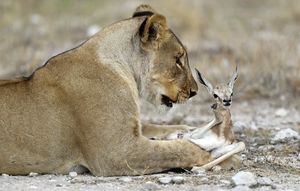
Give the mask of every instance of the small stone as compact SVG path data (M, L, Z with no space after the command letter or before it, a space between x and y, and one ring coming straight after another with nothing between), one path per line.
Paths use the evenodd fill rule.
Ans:
M198 167L193 167L191 171L196 174L198 175L196 176L205 176L206 174L206 170L204 168Z
M240 156L242 160L243 160L247 159L247 155L245 154L241 154Z
M155 191L160 189L159 185L153 182L150 181L146 182L143 186L143 190L151 191Z
M212 166L212 171L215 172L220 172L222 168L221 166L217 165L213 167Z
M208 182L210 180L208 178L204 177L199 180L202 182Z
M221 183L225 185L230 185L232 183L228 180L220 180L220 184Z
M267 152L268 150L269 149L265 146L259 146L258 149L260 151Z
M69 171L69 176L73 178L77 176L78 175L77 172L72 172L74 171L70 172Z
M250 129L254 130L258 130L258 128L256 122L252 121L251 121L250 125Z
M244 186L240 185L238 186L236 186L236 187L231 190L233 191L250 191L251 190L248 186Z
M123 182L129 183L127 182L132 182L132 178L130 177L121 177L119 180Z
M172 182L176 184L183 184L185 182L186 178L180 176L176 176L172 178Z
M271 183L273 183L271 179L267 177L261 177L257 179L257 183L263 186L268 186L273 184Z
M56 187L62 187L64 185L60 184L56 184Z
M4 173L4 174L1 175L4 177L9 177L9 175Z
M239 172L232 177L232 179L234 183L234 184L238 186L239 185L251 186L257 184L256 178L254 174L248 171L241 171Z
M34 177L38 176L38 173L32 172L30 172L29 175L30 177Z
M278 109L277 109L275 113L275 116L278 117L283 117L287 116L288 112L286 109L282 108Z
M173 178L167 177L162 177L158 179L159 181L159 183L163 184L167 184L171 183L172 179Z
M275 157L272 155L266 155L266 157L265 157L267 162L270 162L274 161Z
M277 186L273 184L271 186L272 189L277 189Z
M284 142L291 139L298 139L300 138L299 133L290 128L288 128L286 129L280 130L280 131L276 133L276 134L272 139L273 142Z

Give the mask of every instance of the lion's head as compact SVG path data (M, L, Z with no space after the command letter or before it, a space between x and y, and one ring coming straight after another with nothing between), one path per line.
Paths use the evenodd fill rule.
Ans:
M176 36L167 26L165 17L157 13L150 7L146 5L143 5L138 7L133 16L135 17L140 16L146 16L139 29L140 46L143 51L151 56L149 71L149 76L147 76L147 84L146 88L147 94L145 94L147 100L156 105L160 105L162 104L168 107L172 107L174 103L182 103L196 94L198 88L197 84L192 75L188 60L187 50Z

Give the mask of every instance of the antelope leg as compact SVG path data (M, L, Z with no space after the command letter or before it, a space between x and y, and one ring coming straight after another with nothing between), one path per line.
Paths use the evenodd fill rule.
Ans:
M245 149L245 145L244 142L239 142L238 144L237 142L237 147L235 148L229 152L216 159L213 161L206 164L200 167L205 169L207 169L205 170L210 169L214 166L218 164L227 159L233 155Z
M197 139L202 138L205 133L218 123L217 121L216 123L216 119L212 120L211 122L204 126L196 129L196 130L190 133L190 138Z

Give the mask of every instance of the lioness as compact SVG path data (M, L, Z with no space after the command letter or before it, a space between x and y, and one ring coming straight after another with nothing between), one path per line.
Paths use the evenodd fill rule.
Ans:
M168 107L172 107L173 103L182 103L197 93L197 86L189 67L186 49L172 31L167 26L165 17L157 13L150 6L143 5L138 7L132 18L121 21L107 27L78 47L53 57L41 68L35 71L31 78L19 82L3 83L0 88L0 172L16 175L24 175L30 172L45 173L59 173L66 174L75 166L81 165L86 167L94 176L134 175L158 172L177 167L191 167L208 163L212 159L211 154L188 140L174 140L170 141L156 140L151 140L147 138L156 133L165 133L186 127L179 126L169 130L166 126L150 125L142 125L140 120L139 97L143 97L150 102L156 105L163 104Z

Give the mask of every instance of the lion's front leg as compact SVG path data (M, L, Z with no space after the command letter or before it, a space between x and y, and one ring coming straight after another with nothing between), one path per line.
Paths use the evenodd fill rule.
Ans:
M175 138L173 139L177 138L177 136L181 134L186 133L197 128L198 127L193 127L186 125L164 125L148 124L144 124L142 127L142 133L145 137L149 138L158 139L165 139L171 136L172 137L174 136Z
M118 149L114 151L114 155L119 157L108 157L106 160L105 166L101 166L98 162L99 161L98 157L105 158L107 156L97 156L95 152L90 154L95 154L95 158L91 158L89 168L94 175L99 176L133 175L139 175L157 173L174 168L191 168L194 166L199 166L204 165L213 160L210 153L202 149L198 146L187 140L168 140L170 141L162 140L150 140L144 137L140 137L129 145L118 145Z

